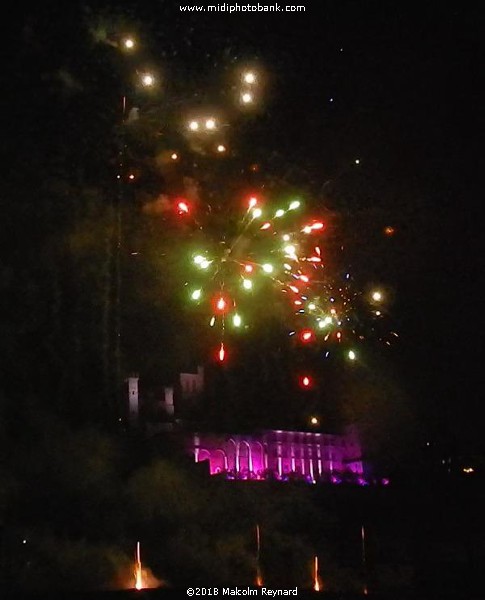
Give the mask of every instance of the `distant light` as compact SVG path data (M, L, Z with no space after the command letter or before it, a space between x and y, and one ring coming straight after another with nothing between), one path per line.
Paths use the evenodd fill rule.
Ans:
M250 92L244 92L241 96L241 101L245 104L249 104L253 102L254 98L252 93Z
M150 87L154 85L155 81L154 77L150 74L147 73L143 75L142 76L141 80L143 85L146 87Z
M184 214L182 213L188 214L189 212L189 208L187 203L183 201L180 201L177 206L178 206L178 210L180 214Z
M133 39L131 38L125 38L123 41L123 45L126 49L130 50L134 48L135 47L135 43Z
M395 231L395 228L392 226L386 226L384 229L384 231L385 235L390 236L394 235Z
M136 179L135 178L134 174L130 174L128 177L128 179L132 180Z
M381 301L383 297L382 293L379 291L377 290L372 293L372 300L376 301L377 302Z
M255 208L252 213L253 214L253 218L257 218L261 217L262 214L262 210L259 208Z
M243 279L243 285L244 289L248 290L252 289L252 287L253 285L251 280L247 279Z
M312 385L312 378L306 375L300 378L300 383L301 387L309 389Z
M249 200L248 206L249 204L249 208L252 208L257 205L258 201L256 197L252 196Z
M210 118L206 120L205 125L206 129L212 130L216 128L216 123L215 119L211 118Z
M319 422L317 417L311 417L310 422L313 425L318 425Z
M355 164L358 164L356 165L360 164L360 159L355 159Z
M173 160L177 160L179 158L177 152L176 154L175 152L171 154L171 159Z
M472 467L464 467L463 470L464 473L469 474L474 473L474 468Z
M282 209L278 209L275 214L276 219L277 218L282 217L285 213L286 212Z
M220 153L222 153L226 151L226 147L222 144L219 144L217 147L217 151Z
M351 349L348 353L348 357L350 360L354 360L356 359L356 355L354 351L352 350Z
M255 72L248 71L250 72L246 72L243 77L243 81L248 84L254 84L256 81L256 75L253 73Z
M274 269L272 265L268 263L266 263L262 265L262 268L265 273L272 273Z
M307 343L308 343L314 340L315 335L313 331L309 329L305 329L300 332L300 336L299 336L302 342Z
M199 300L201 297L201 291L199 288L198 290L194 290L191 295L191 298L194 300Z
M197 121L193 120L194 121L190 121L188 126L191 131L197 131L199 128L199 124Z
M300 201L296 200L294 201L292 201L289 206L289 210L294 210L300 207Z
M227 304L226 300L222 297L220 297L217 301L216 306L219 311L223 312L227 308Z
M224 345L225 344L221 343L220 348L218 352L218 358L220 362L223 362L225 360L226 354L225 350Z
M236 313L233 317L233 323L235 327L240 327L242 322L241 316L237 314Z

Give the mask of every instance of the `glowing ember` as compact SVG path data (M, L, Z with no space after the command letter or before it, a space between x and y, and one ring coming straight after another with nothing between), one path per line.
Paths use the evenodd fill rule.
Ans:
M256 538L257 544L256 567L256 575L255 584L259 587L263 586L263 579L261 570L260 565L260 549L261 545L260 530L259 525L256 525Z
M314 580L313 589L318 592L322 590L322 588L320 580L318 573L318 556L314 556Z
M142 570L140 554L140 542L137 542L137 546L135 560L135 569L134 573L135 577L135 589L139 590L143 589L144 585L143 583Z

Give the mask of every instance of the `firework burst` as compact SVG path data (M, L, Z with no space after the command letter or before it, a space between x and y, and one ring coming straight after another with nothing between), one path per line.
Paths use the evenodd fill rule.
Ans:
M193 213L188 201L178 200L175 207L181 218L191 223L192 229L190 248L187 253L186 299L206 321L211 330L217 331L218 341L215 353L220 363L226 360L230 352L226 338L259 326L266 315L279 316L282 325L298 345L305 346L326 347L324 354L328 356L332 344L338 344L349 360L357 359L357 350L350 344L365 337L356 308L364 294L354 290L351 275L347 272L341 277L336 277L325 250L327 224L323 218L306 216L303 202L296 198L276 204L253 195L236 205L239 210L216 212L207 209L203 217ZM372 298L375 305L381 303L384 298L375 291Z

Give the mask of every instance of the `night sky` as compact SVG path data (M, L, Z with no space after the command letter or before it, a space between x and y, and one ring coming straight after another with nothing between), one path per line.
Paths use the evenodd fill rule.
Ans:
M422 406L432 436L434 429L449 440L456 436L464 444L480 442L482 343L482 272L479 247L483 213L479 181L482 150L479 141L483 106L481 44L483 13L476 4L423 3L417 9L404 2L319 2L300 14L191 14L179 12L177 2L117 3L128 22L135 11L141 23L146 23L152 53L172 75L182 67L203 85L220 66L239 60L259 63L267 75L267 101L255 124L254 147L255 157L292 183L303 186L325 202L325 185L348 192L345 210L372 235L379 235L385 225L395 226L396 234L389 242L389 262L379 257L382 275L389 278L396 295L392 315L401 338L393 356L401 370L403 385ZM22 32L27 23L46 23L45 38L36 34L42 64L50 49L68 46L62 30L64 21L73 27L70 15L77 3L50 11L48 2L18 14L10 31L12 55L4 54L3 78L22 67ZM4 129L2 158L15 143L16 133L9 116L29 110L28 89L24 86L19 97L9 81L4 81ZM361 191L352 201L352 189ZM374 223L368 221L370 215L378 215Z

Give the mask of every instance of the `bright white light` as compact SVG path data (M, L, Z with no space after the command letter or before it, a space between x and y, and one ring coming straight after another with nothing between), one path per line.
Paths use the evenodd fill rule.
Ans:
M372 294L372 300L376 301L377 302L381 301L383 297L381 292L379 291L374 291Z
M267 263L268 264L263 264L262 267L263 271L267 273L272 273L273 271L273 267L272 265Z
M176 153L172 153L171 155L171 159L173 160L177 160L178 158L178 154Z
M256 208L252 211L253 217L253 218L257 218L261 217L262 213L262 209L258 208Z
M197 121L193 120L194 121L190 121L189 126L188 124L189 129L193 131L197 131L199 128L199 124Z
M134 40L131 38L125 38L127 39L123 40L123 45L126 49L130 50L134 48L135 44Z
M252 103L254 98L252 93L250 92L244 92L241 96L241 100L244 104L248 104Z
M151 74L147 73L143 75L142 75L141 79L143 86L148 87L150 87L154 85L155 81L154 77Z
M243 77L243 81L248 84L254 84L256 81L256 77L254 73L252 72L246 72Z
M226 151L226 147L224 145L220 144L217 147L217 151L221 153L225 152Z
M214 130L216 127L216 122L214 118L210 118L206 120L205 125L206 129L210 130Z
M352 350L351 349L348 353L348 357L350 360L354 360L356 359L356 355L354 351Z

